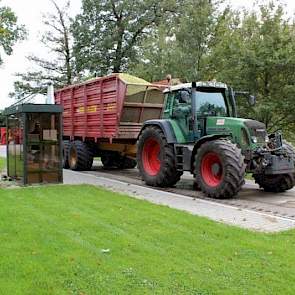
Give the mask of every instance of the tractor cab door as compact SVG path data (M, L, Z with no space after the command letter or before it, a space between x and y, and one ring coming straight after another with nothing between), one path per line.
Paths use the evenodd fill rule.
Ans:
M197 90L197 102L196 104L197 112L198 128L202 137L206 135L206 122L208 117L228 117L230 113L229 105L224 92L219 89L209 88L210 89L205 88L201 88Z
M172 102L171 109L171 118L176 122L183 134L183 135L187 142L193 142L194 140L193 132L192 111L192 107L191 103L192 99L191 90L189 89L181 89L168 94L171 95Z

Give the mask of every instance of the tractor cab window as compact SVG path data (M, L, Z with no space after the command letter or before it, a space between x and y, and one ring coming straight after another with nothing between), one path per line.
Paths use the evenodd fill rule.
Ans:
M188 89L181 89L174 93L175 97L174 95L173 113L173 117L178 118L188 118L190 115L191 117L191 99L192 101L191 91Z
M215 92L197 91L197 114L200 116L227 116L227 109L224 95L220 92Z
M179 91L176 93L176 102L180 103L181 104L190 104L191 102L191 92L188 90L184 89Z

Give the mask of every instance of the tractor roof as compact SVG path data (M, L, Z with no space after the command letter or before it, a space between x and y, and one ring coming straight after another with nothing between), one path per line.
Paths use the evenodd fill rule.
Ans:
M225 83L213 81L198 81L200 82L196 82L196 86L199 87L214 88L218 88L227 89L227 85ZM187 88L192 88L192 83L183 83L185 84L180 84L172 86L169 87L164 90L165 94L167 92L174 91Z

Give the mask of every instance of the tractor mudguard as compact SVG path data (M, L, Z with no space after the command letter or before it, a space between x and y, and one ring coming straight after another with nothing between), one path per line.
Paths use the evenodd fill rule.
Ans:
M196 154L199 147L204 143L208 141L210 141L222 138L230 138L229 134L216 134L212 135L207 135L202 137L198 140L196 142L194 145L193 151L192 152L190 162L191 160L191 169L193 169L193 167L192 163L194 162L194 158Z
M208 135L204 136L197 140L194 146L193 154L204 142L208 141L211 141L217 139L223 138L227 138L231 137L227 134L214 134L212 135Z
M171 123L167 120L163 119L158 119L160 120L149 120L144 122L141 130L138 136L139 138L139 136L144 129L148 126L158 126L163 132L167 141L167 143L177 143L177 140Z

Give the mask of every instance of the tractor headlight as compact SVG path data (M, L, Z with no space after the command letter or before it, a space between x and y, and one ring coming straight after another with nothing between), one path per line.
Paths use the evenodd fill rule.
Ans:
M256 144L258 141L256 136L251 136L251 138L252 142Z

